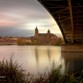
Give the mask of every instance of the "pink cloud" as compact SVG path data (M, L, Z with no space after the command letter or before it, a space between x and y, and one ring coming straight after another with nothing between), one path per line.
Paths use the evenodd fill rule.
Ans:
M14 26L18 24L23 22L25 19L25 17L24 16L17 13L8 12L2 11L0 11L0 26Z
M2 20L0 20L0 26L11 26L16 25L16 23L12 21Z

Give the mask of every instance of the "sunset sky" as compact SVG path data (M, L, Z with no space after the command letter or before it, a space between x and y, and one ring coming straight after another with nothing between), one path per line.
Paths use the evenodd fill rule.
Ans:
M61 33L55 21L54 20L44 7L36 0L0 0L0 36L29 36L34 35L34 30L36 26L38 27L39 31L39 32L44 33L46 33L49 28L51 32L57 35L61 36Z

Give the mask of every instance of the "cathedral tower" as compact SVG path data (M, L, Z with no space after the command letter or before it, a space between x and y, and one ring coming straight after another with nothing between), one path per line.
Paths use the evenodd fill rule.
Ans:
M48 41L50 37L50 31L49 28L47 32L48 37Z
M47 33L50 35L50 30L48 29Z
M37 27L36 25L35 32L35 37L38 37L39 32Z

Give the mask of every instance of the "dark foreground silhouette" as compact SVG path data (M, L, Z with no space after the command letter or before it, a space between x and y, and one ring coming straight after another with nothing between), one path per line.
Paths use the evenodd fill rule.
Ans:
M83 83L83 71L70 74L68 74L68 70L67 67L65 73L61 73L61 71L62 65L61 65L56 68L55 69L55 65L52 66L51 70L46 73L45 72L41 74L42 73L38 73L38 75L36 76L29 73L27 74L26 75L25 70L22 69L20 65L16 62L13 62L12 58L10 58L10 61L2 59L4 60L0 61L0 83Z

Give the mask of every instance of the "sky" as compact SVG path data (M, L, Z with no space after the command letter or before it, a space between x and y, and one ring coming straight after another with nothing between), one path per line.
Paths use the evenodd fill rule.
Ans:
M44 7L36 0L0 0L0 36L25 36L25 37L34 35L34 30L36 27L37 26L38 28L40 33L46 33L48 29L52 32L50 33L53 33L57 35L58 36L62 36L61 32L57 24L52 17Z

